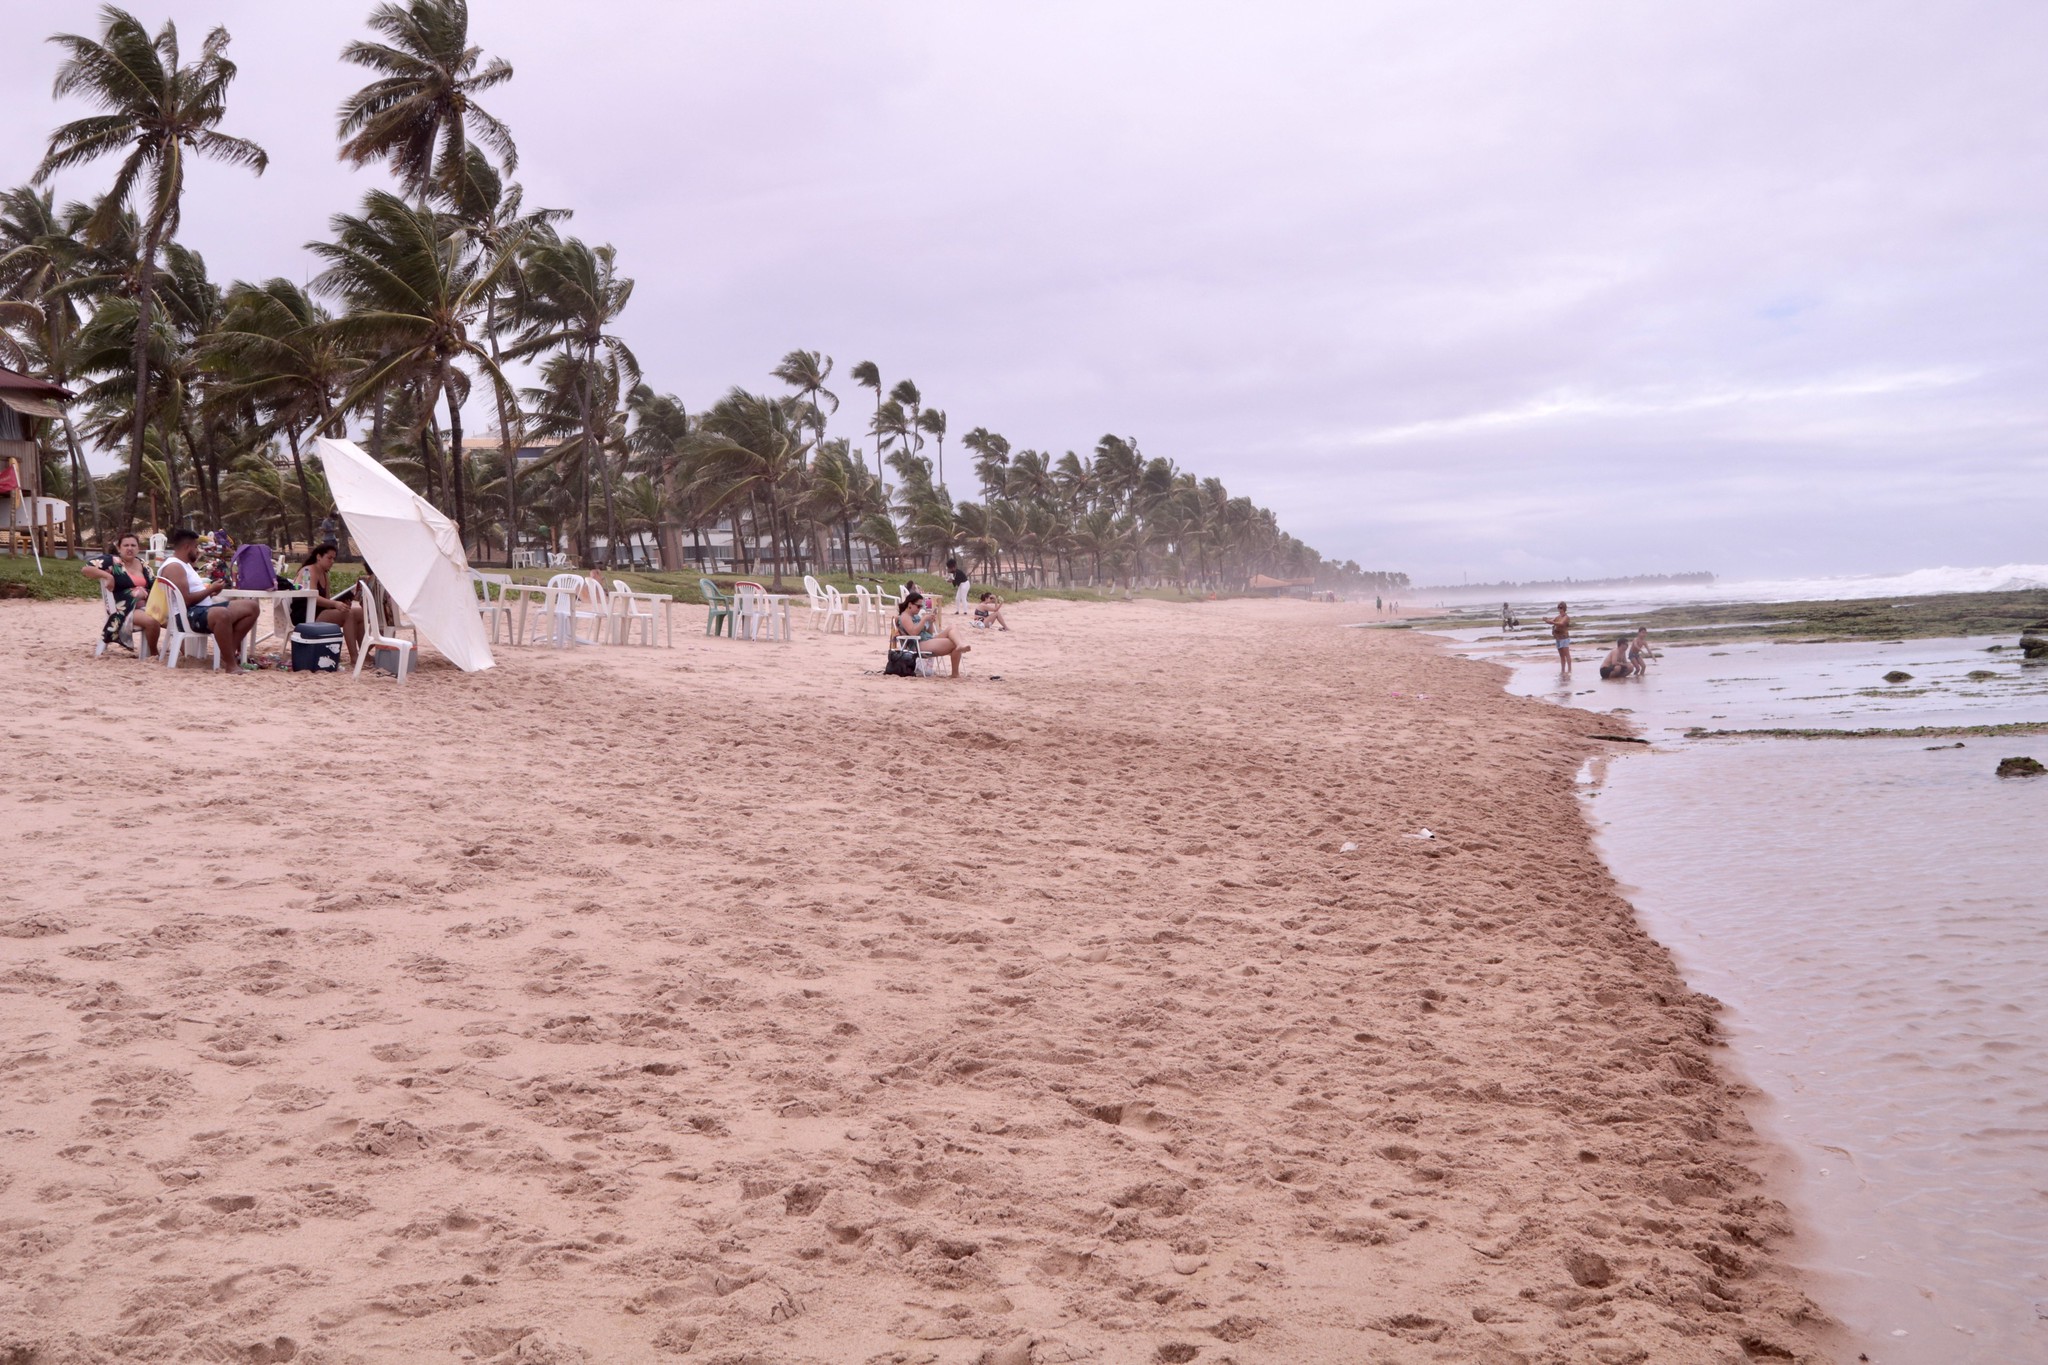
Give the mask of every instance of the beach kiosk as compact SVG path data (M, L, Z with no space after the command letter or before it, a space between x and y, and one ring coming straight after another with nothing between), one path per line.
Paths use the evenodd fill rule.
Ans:
M30 550L38 555L52 549L57 525L70 523L68 503L43 495L41 441L48 433L48 424L63 420L62 406L74 396L60 385L0 366L0 530L4 530L8 554L18 553L17 539L26 536Z

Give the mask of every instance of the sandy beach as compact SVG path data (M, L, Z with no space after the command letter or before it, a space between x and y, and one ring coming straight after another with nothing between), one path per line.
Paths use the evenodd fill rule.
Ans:
M496 671L466 676L433 660L407 685L92 660L92 605L0 603L0 674L17 703L8 725L10 872L0 895L0 1361L31 1365L110 1361L870 1362L989 1365L1066 1362L1655 1362L1662 1365L1847 1359L1788 1262L1792 1227L1718 1048L1714 1003L1686 988L1591 851L1572 775L1613 721L1502 694L1500 673L1403 632L1340 630L1357 606L1019 603L1009 635L976 636L962 683L881 678L878 641L803 636L788 646L705 639L699 611L678 612L677 649L503 650Z

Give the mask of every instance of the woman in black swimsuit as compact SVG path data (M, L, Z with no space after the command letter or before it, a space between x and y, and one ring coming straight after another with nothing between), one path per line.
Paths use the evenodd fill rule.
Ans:
M313 605L314 619L321 623L341 625L351 662L360 648L364 627L364 617L360 606L334 597L329 575L338 554L338 546L330 541L314 545L303 561L298 578L298 586L315 590L317 598ZM289 605L294 626L303 624L307 609L304 599L293 599Z

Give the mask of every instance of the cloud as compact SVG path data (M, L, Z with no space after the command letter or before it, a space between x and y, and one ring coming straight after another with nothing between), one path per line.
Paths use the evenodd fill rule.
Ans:
M2039 470L2048 375L2048 85L2037 79L2048 8L2016 0L1785 7L1756 0L1629 7L1573 0L1533 8L1427 2L943 4L589 3L565 26L558 4L500 0L473 8L476 40L519 70L490 105L518 136L529 203L574 206L573 232L614 244L638 288L623 328L654 383L700 408L733 383L765 388L774 359L797 345L913 378L958 431L988 425L1021 446L1083 450L1111 430L1256 499L1324 552L1433 577L1523 570L1811 572L2034 558L2048 502ZM178 0L185 29L226 22L241 69L227 121L272 151L270 174L195 170L185 232L221 278L311 273L302 245L377 178L334 162L333 110L361 74L334 60L369 5ZM50 49L24 44L0 107L10 129L48 128ZM33 26L90 29L97 0L52 0ZM863 394L845 385L840 431L858 432ZM14 179L27 176L38 142L16 138ZM69 195L105 184L99 168L64 178Z
M1970 370L1951 367L1798 383L1750 387L1726 386L1683 393L1645 393L1634 396L1561 393L1543 396L1517 406L1370 430L1349 439L1349 445L1397 445L1481 432L1495 432L1575 419L1664 417L1721 409L1751 407L1788 402L1864 398L1956 386L1978 377Z

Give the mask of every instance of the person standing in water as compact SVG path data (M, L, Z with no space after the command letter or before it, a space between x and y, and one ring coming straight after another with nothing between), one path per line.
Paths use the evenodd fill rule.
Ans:
M1570 627L1571 623L1567 603L1561 601L1558 605L1556 615L1546 620L1552 630L1554 643L1558 651L1562 676L1568 679L1572 674Z

